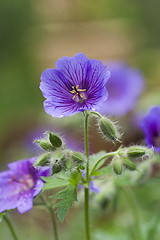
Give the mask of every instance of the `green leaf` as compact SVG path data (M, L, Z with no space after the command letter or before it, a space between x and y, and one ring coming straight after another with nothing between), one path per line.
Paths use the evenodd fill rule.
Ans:
M43 190L45 190L57 188L67 186L71 184L69 182L68 179L65 179L53 177L42 177L42 178L45 182L43 188Z
M97 171L97 176L101 176L106 175L113 174L112 166L109 164L108 165L104 167Z
M90 170L90 174L94 166L101 157L106 154L106 151L101 151L97 153L90 156L90 168L89 166ZM103 165L106 159L103 160L99 163L97 167L99 168L100 167Z
M68 212L69 208L72 207L72 203L73 201L77 201L77 195L76 188L73 186L71 185L69 186L56 194L50 197L56 199L61 199L60 201L56 203L53 207L58 207L58 209L56 211L58 217L61 223L62 222L63 222L65 217Z
M3 219L3 217L6 213L6 212L5 210L4 212L0 213L0 223Z

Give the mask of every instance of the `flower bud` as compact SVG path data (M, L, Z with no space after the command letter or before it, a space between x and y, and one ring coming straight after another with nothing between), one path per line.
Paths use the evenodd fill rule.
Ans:
M71 177L74 178L76 178L78 174L79 173L77 169L73 169L71 173Z
M119 141L119 134L114 124L110 119L106 118L102 118L101 117L99 126L102 132L109 140L114 141Z
M52 168L52 175L61 171L62 170L62 166L60 164L56 163L55 163Z
M152 154L152 150L146 147L140 146L131 146L133 147L129 147L127 151L127 153L128 157L137 158L141 157L145 155L150 155Z
M42 148L47 151L53 151L57 149L51 145L48 141L48 140L43 139L41 140L37 140L33 141L36 143L40 143L39 144L41 147Z
M71 158L67 158L66 161L65 166L66 164L66 169L68 170L72 169L72 159Z
M133 171L137 169L136 164L130 159L126 157L122 157L123 165L124 163L125 167L132 171Z
M60 137L56 134L48 131L49 137L49 139L51 143L53 146L53 147L58 148L60 148L62 145L62 141Z
M52 154L50 153L44 153L46 154L42 154L41 157L40 155L34 164L35 167L39 166L43 167L41 166L48 166L50 163L50 159L52 158Z
M84 162L85 162L85 157L82 153L78 152L73 152L72 157L73 160L79 164L80 164Z
M117 158L114 158L113 161L113 166L112 164L114 172L118 175L121 175L122 173L122 163L121 159Z
M79 169L84 170L85 168L85 166L81 165L79 165Z

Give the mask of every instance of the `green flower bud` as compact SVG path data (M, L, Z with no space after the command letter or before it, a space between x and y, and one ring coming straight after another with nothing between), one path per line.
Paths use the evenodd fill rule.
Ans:
M85 157L82 153L78 152L73 152L72 157L73 160L79 164L80 164L84 162L85 162Z
M125 167L132 171L133 171L137 169L136 164L130 159L126 157L122 157L123 165L124 163Z
M127 151L127 153L128 157L137 158L141 157L145 155L151 155L152 151L152 150L146 147L140 146L131 146L133 147L129 147Z
M67 158L66 161L65 166L66 164L66 169L68 170L72 169L72 159L71 158Z
M119 138L120 137L118 132L114 124L110 119L106 118L102 118L101 117L99 126L102 132L109 140L114 141L120 141Z
M73 169L71 173L71 177L74 178L76 178L78 174L79 173L77 169Z
M112 163L114 164L112 165L113 167L114 172L118 175L121 175L122 173L122 163L121 159L117 158L114 158Z
M50 159L52 158L52 154L50 153L44 153L46 154L42 154L41 157L40 155L34 164L35 167L40 166L48 166L50 163Z
M79 165L79 169L84 170L85 168L85 166L81 165Z
M37 140L33 141L36 143L40 143L39 144L41 147L42 148L47 151L54 151L57 149L51 145L48 141L48 140L43 139L41 140Z
M62 145L62 141L60 137L56 134L51 132L48 132L49 136L49 139L51 143L53 146L53 147L58 148L60 148Z
M52 175L61 171L62 170L62 166L59 164L55 163L52 168Z

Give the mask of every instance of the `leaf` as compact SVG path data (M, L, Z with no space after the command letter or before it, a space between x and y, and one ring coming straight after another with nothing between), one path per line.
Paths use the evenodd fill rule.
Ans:
M108 165L104 167L97 171L97 176L101 176L106 175L113 174L113 172L112 168L110 164L108 164Z
M0 213L0 223L3 219L3 217L6 213L6 212L5 210L4 212Z
M63 222L65 217L68 212L69 208L72 207L72 203L73 201L77 201L77 195L76 188L73 186L71 185L67 187L61 191L56 194L51 196L51 198L57 199L61 199L60 201L56 203L53 207L58 207L58 209L56 211L58 217L61 223Z
M69 182L68 179L65 179L53 177L42 177L42 178L45 182L43 188L43 190L45 190L57 188L67 186L71 184Z
M90 156L90 167L89 165L90 172L90 174L92 170L95 165L100 158L106 154L106 151L101 151L97 153ZM102 166L106 160L106 158L100 162L97 167L98 167L98 168Z

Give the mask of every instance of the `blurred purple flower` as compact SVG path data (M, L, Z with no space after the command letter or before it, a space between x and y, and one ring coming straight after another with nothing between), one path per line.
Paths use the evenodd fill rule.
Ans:
M155 106L151 108L150 108L146 115L144 117L141 122L141 126L145 134L146 142L146 144L150 147L154 147L154 150L160 152L160 106Z
M113 63L108 63L107 65L111 73L110 80L106 83L106 87L108 91L108 97L107 101L105 101L101 107L100 112L101 113L107 115L109 114L119 116L125 115L127 113L133 108L136 103L138 98L142 92L144 88L144 79L142 75L138 70L131 68L124 63L122 62L111 62Z
M106 67L100 61L92 59L88 59L84 54L79 53L72 57L63 57L56 62L55 67L57 69L47 69L42 73L41 77L41 81L40 88L43 94L46 99L44 102L44 107L46 112L54 117L59 117L59 118L72 115L85 110L95 110L107 99L108 95L105 85L110 75L109 71L106 71Z
M89 185L89 189L93 192L97 194L100 192L99 186L98 188L94 183L94 181L90 181ZM85 179L86 177L86 171L82 171L84 172L82 174ZM80 183L78 186L78 187L82 188L83 187Z
M43 187L43 180L39 177L43 176L47 176L50 175L50 168L46 167L38 169L34 168L32 165L36 159L36 157L33 158L27 159L26 159L15 162L8 164L9 170L1 172L0 175L0 212L2 212L6 210L11 209L17 208L19 213L23 213L30 210L32 208L33 204L33 198L40 193L40 192Z

